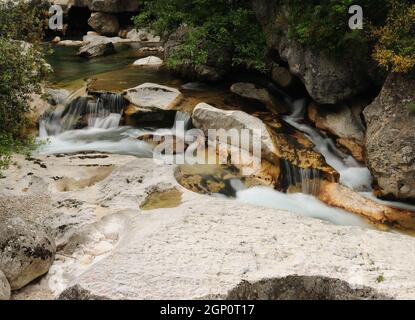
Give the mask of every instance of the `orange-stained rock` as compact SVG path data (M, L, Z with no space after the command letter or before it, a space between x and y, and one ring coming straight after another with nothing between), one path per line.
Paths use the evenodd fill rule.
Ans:
M337 183L332 183L322 182L318 196L320 200L331 206L340 208L364 217L374 224L392 226L399 229L406 230L415 230L415 212L395 208L378 203L370 199L364 197L358 193Z
M336 140L336 141L339 146L346 149L353 157L355 159L359 162L364 163L365 161L364 151L364 147L361 142L357 141L353 139L341 138L340 138Z

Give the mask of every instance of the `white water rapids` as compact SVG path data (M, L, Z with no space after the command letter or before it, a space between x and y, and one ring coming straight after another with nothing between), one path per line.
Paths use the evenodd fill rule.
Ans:
M105 96L92 103L81 99L73 104L68 110L57 110L46 119L40 122L40 141L43 142L37 151L41 154L60 154L92 151L131 155L149 158L153 157L153 147L137 138L144 134L150 134L156 131L150 128L142 129L120 126L123 106L118 98L113 96ZM293 194L287 194L263 187L257 187L246 189L242 183L233 183L237 201L289 211L297 214L320 219L339 225L353 225L369 227L363 219L345 211L328 206L311 195L301 193ZM368 169L358 164L351 156L347 156L337 148L331 139L305 123L304 119L305 105L304 99L291 102L293 113L285 117L285 121L305 134L315 144L315 150L324 156L328 164L339 172L343 184L369 197L371 189L371 176ZM307 193L312 193L314 177L313 173L306 170L295 178ZM165 129L166 133L171 133L183 126L175 126L178 121L184 123L184 128L188 128L191 123L190 115L177 111L175 123L171 129ZM82 130L73 128L84 107L89 111L88 126Z

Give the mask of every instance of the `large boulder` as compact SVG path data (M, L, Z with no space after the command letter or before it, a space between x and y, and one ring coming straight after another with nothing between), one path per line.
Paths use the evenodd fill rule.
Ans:
M326 163L324 157L313 150L314 145L299 132L294 130L290 133L286 133L282 126L282 124L274 119L274 123L265 123L260 119L241 111L228 111L219 109L204 103L200 103L195 108L192 115L193 125L202 130L207 134L209 129L214 129L218 130L222 129L227 130L234 129L239 130L246 129L251 131L256 130L261 133L261 154L262 158L279 167L282 160L298 168L307 169L314 169L318 170L323 178L332 181L338 181L338 173ZM253 149L251 144L248 149Z
M79 56L87 58L93 58L101 56L109 55L110 54L115 53L115 48L113 43L109 41L98 39L97 41L93 41L81 47L78 53Z
M120 26L117 17L111 14L99 12L94 12L96 13L92 13L90 19L89 17L88 23L92 28L100 34L102 35L109 36L117 35L119 31Z
M10 285L6 277L2 271L0 269L0 301L3 300L9 300L10 298L11 290Z
M56 249L54 241L40 225L20 218L1 217L0 222L0 270L3 271L9 282L12 290L20 289L35 279L47 272L54 260Z
M358 60L355 56L342 56L338 57L329 54L321 50L313 50L304 46L289 37L289 31L280 24L281 16L289 16L290 5L285 5L279 1L257 0L253 0L253 8L259 21L262 25L267 42L269 48L277 51L282 60L288 63L290 71L302 81L310 95L316 102L324 104L334 104L350 98L365 91L370 83L368 67L371 65L369 56L362 61Z
M149 111L162 110L167 111L171 110L180 103L183 97L180 91L174 88L169 87L156 84L152 83L145 83L136 87L128 89L124 91L124 98L137 107L145 111Z
M415 79L408 76L397 74L391 74L387 79L379 96L364 111L367 127L366 141L365 145L366 149L367 164L373 175L377 184L377 190L379 195L385 198L404 200L415 202L415 113L411 111L410 106L415 100Z
M232 49L224 46L220 48L208 48L206 63L202 64L195 63L192 59L188 59L184 58L180 59L176 59L177 52L180 51L187 35L192 30L187 26L183 26L170 35L165 44L165 58L166 62L170 57L175 57L175 61L174 65L169 65L170 69L181 77L191 80L208 81L217 81L223 78L230 70L232 63Z

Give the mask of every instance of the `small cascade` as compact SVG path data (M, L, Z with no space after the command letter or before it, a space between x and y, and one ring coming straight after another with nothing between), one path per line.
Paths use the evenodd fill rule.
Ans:
M292 165L288 160L280 159L283 177L282 185L283 189L287 190L291 187L301 188L301 192L306 194L315 195L319 192L319 185L321 177L320 171L314 168L300 168Z
M191 115L188 113L180 111L177 111L175 117L173 128L174 129L175 129L181 126L184 130L186 130L190 128L192 119L191 120Z
M292 100L287 97L287 103L291 106L293 111L292 114L283 118L286 122L307 135L309 139L315 144L315 150L323 155L327 163L340 173L340 181L346 186L358 191L367 191L371 190L372 177L368 169L358 163L353 157L346 154L337 148L333 140L318 131L309 125L306 124L304 120L306 108L306 99Z
M94 128L107 129L116 128L120 125L121 115L123 110L127 105L125 100L121 95L115 94L104 93L99 95L96 101L90 101L88 104L88 126Z
M124 98L120 94L102 93L95 97L89 96L79 96L70 101L65 107L59 106L52 112L45 115L40 121L39 132L40 137L55 136L69 130L78 129L88 127L104 129L117 128L120 124L122 113L127 104Z

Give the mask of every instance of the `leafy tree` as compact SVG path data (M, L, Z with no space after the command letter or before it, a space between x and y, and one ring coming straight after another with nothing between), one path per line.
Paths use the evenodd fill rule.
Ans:
M374 34L378 39L378 43L376 44L373 56L380 66L389 71L396 72L409 72L414 70L415 66L415 4L411 4L405 0L388 0L389 13L385 25L375 29Z
M233 52L232 61L233 65L248 65L260 71L265 71L265 39L254 13L251 8L249 0L148 0L143 3L144 8L140 14L133 19L136 27L148 26L163 34L172 32L181 25L185 24L191 27L185 41L176 55L170 58L169 64L175 64L178 60L190 58L197 64L205 64L208 57L208 49L228 47Z
M0 3L0 169L4 169L7 165L11 154L15 152L20 152L27 148L31 145L32 140L23 133L27 122L27 114L30 110L29 102L31 93L40 93L40 82L47 71L46 65L42 54L37 46L25 41L37 42L41 39L46 16L36 3L29 4L25 1L8 1Z

